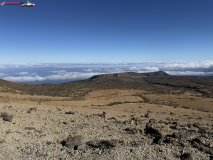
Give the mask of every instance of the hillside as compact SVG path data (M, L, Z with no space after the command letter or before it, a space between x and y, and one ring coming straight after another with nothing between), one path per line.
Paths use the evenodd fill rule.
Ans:
M40 95L55 96L68 97L76 99L81 98L92 90L107 89L134 89L141 90L152 91L156 93L161 93L172 94L173 92L179 90L181 94L187 91L191 91L197 93L202 94L203 97L213 97L213 77L206 77L184 76L172 76L165 73L166 72L158 71L160 72L140 73L130 72L110 74L96 75L88 79L66 83L60 84L40 84L34 85L11 82L0 79L0 87L2 91L9 92L20 92L23 94Z

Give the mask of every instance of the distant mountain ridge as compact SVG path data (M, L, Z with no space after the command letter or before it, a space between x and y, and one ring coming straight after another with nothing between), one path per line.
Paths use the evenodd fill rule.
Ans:
M159 72L153 72L143 73L129 72L117 73L111 74L107 74L95 75L89 79L104 78L108 78L117 77L132 76L166 76L170 75L162 71L157 71Z
M139 73L133 72L123 72L125 73L121 73L107 74L95 75L89 79L102 78L117 77L129 76L129 75L133 76L131 75L139 75Z
M185 76L178 76L170 75L162 71L157 72L139 73L134 72L130 72L107 74L95 75L88 79L70 82L59 84L27 84L12 82L0 79L0 92L18 92L21 94L39 95L56 96L65 97L69 97L73 100L79 100L83 98L87 94L93 90L118 89L122 90L123 89L131 89L151 91L162 94L163 93L171 94L174 92L178 91L182 93L189 91L198 93L205 97L213 97L213 77L207 77Z

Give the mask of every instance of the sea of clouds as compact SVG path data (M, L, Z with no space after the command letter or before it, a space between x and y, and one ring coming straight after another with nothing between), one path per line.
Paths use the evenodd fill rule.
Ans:
M51 83L56 84L85 79L92 77L93 75L113 73L128 72L134 72L143 73L148 72L163 71L171 75L182 75L205 76L213 76L213 60L207 60L205 61L200 61L188 62L184 61L166 62L151 62L129 63L70 63L42 63L20 64L0 64L0 78L6 80L15 82L32 84Z

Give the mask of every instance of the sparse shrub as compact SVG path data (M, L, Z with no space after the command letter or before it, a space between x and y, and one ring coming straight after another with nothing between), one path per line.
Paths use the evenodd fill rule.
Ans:
M2 112L0 116L2 118L3 118L4 121L7 121L12 122L13 117L12 113L10 116L8 113L4 112Z

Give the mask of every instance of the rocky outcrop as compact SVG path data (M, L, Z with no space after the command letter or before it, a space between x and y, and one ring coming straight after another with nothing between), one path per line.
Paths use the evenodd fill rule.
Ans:
M134 72L126 72L122 73L119 73L109 74L95 75L89 79L103 78L109 78L116 77L131 76L136 76L141 74Z
M131 72L117 73L111 74L107 74L95 75L89 79L105 78L121 77L130 76L144 76L148 77L152 76L150 77L154 76L157 77L155 76L161 77L170 75L162 71L160 71L156 72L142 73Z

